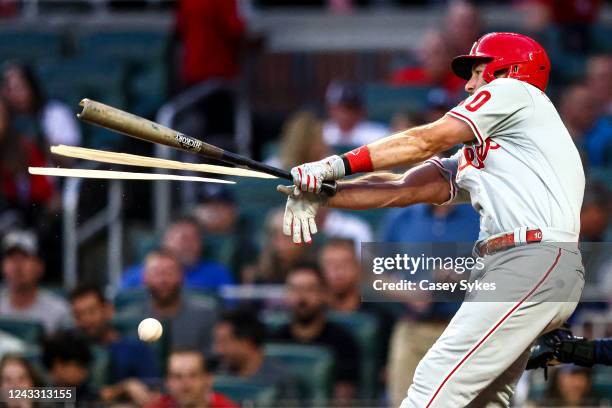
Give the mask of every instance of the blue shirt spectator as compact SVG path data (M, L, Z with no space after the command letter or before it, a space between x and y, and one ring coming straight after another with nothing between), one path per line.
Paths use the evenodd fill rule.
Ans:
M223 285L229 285L234 283L233 277L225 266L213 261L202 261L191 267L185 267L184 284L186 288L210 290L214 290ZM126 269L121 283L121 289L130 289L143 286L143 278L144 264L139 264Z
M196 218L185 217L177 220L171 224L164 234L161 245L163 249L172 253L182 265L184 284L186 288L212 290L218 289L222 285L232 284L234 280L229 270L224 266L218 263L210 261L203 261L203 233ZM143 282L143 264L130 267L125 271L121 286L123 290L140 286Z
M479 215L470 205L437 206L425 204L419 204L400 209L391 210L383 222L381 241L392 242L423 243L438 243L443 242L472 243L477 239L479 230ZM461 303L457 302L443 301L445 302L432 302L427 309L416 311L407 305L407 314L418 319L445 319L451 317L458 309Z
M612 117L605 117L599 119L595 124L592 129L585 134L585 147L588 157L588 163L590 167L600 167L612 165Z
M382 224L381 240L387 242L473 242L477 239L479 230L479 215L470 205L444 206L436 206L424 204L419 204L400 209L390 210Z

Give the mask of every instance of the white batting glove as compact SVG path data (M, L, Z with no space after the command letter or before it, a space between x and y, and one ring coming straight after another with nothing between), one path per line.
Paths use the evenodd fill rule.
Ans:
M293 178L294 184L298 189L304 192L320 193L323 181L337 180L343 178L346 174L344 162L340 156L334 155L316 162L306 163L291 169L291 174Z
M312 235L317 234L317 227L315 221L315 217L319 208L325 204L326 196L307 193L302 193L293 186L284 186L280 185L276 187L278 191L288 196L284 214L283 233L288 236L292 236L293 242L299 244L303 242L309 244L312 242Z

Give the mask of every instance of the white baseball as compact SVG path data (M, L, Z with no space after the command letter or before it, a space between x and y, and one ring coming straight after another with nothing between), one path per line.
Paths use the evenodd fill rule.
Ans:
M146 318L139 323L138 330L138 335L141 340L147 342L153 342L159 339L163 333L163 329L161 323L157 319L151 318Z

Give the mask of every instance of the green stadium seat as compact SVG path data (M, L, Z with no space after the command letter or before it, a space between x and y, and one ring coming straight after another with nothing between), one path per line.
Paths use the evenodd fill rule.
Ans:
M166 99L167 81L165 58L168 42L168 34L166 30L131 30L129 31L111 31L95 32L83 35L79 38L77 47L81 55L99 58L109 58L123 63L128 67L126 93L130 112L143 116L152 116Z
M92 359L93 360L90 366L89 381L89 385L95 390L99 390L104 386L108 384L110 361L110 356L106 347L98 346L95 345L91 347Z
M352 313L330 312L328 315L330 321L335 323L341 326L352 334L358 345L360 351L361 363L361 376L359 389L361 397L370 399L375 397L378 382L379 372L384 357L378 353L381 349L378 333L379 327L379 323L374 316L364 313Z
M23 62L30 63L47 58L56 58L62 55L62 38L59 33L51 31L40 31L30 29L26 31L18 30L4 30L0 31L0 61L5 61L11 59L15 59Z
M80 53L84 55L95 55L101 57L117 58L128 60L137 61L155 59L162 60L166 51L169 37L167 30L134 30L122 31L124 30L110 31L104 31L87 33L80 36L77 41L77 48Z
M264 386L251 383L243 379L231 376L214 376L213 389L225 395L242 406L263 407L273 407L276 397L276 389L272 386Z
M270 210L279 207L284 207L286 199L276 191L276 185L285 183L291 185L290 181L275 179L250 179L246 178L240 181L240 185L228 186L232 188L236 198L236 202L241 215L252 220L252 230L257 231L264 232L264 226L266 217Z
M303 381L309 402L314 406L325 406L331 396L334 379L333 380L334 358L332 352L325 347L294 344L274 343L270 343L265 345L265 352L267 356L278 359Z
M603 397L611 398L612 394L612 367L596 366L593 371L592 385L594 394L598 396Z
M373 120L389 123L393 115L397 112L405 111L410 112L420 111L427 107L427 96L432 88L423 86L395 86L384 84L371 84L366 86L365 91L365 103L369 118Z
M49 61L38 64L37 73L44 87L44 91L49 97L61 100L68 104L76 113L80 111L78 104L81 99L90 98L118 108L125 109L126 101L124 94L125 76L125 67L120 63L107 59L74 58ZM105 129L92 125L84 124L85 142L86 147L101 148L117 147L125 142L125 137Z
M9 333L30 344L39 344L42 340L44 336L44 329L41 323L32 321L8 318L0 318L0 330Z

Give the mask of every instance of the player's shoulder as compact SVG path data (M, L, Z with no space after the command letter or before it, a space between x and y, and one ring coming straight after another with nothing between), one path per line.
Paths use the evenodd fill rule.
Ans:
M522 81L512 78L496 78L496 79L485 85L480 88L479 91L488 91L494 99L503 100L510 103L526 106L533 104L534 100L534 96L529 88L533 88L539 92L538 89Z

